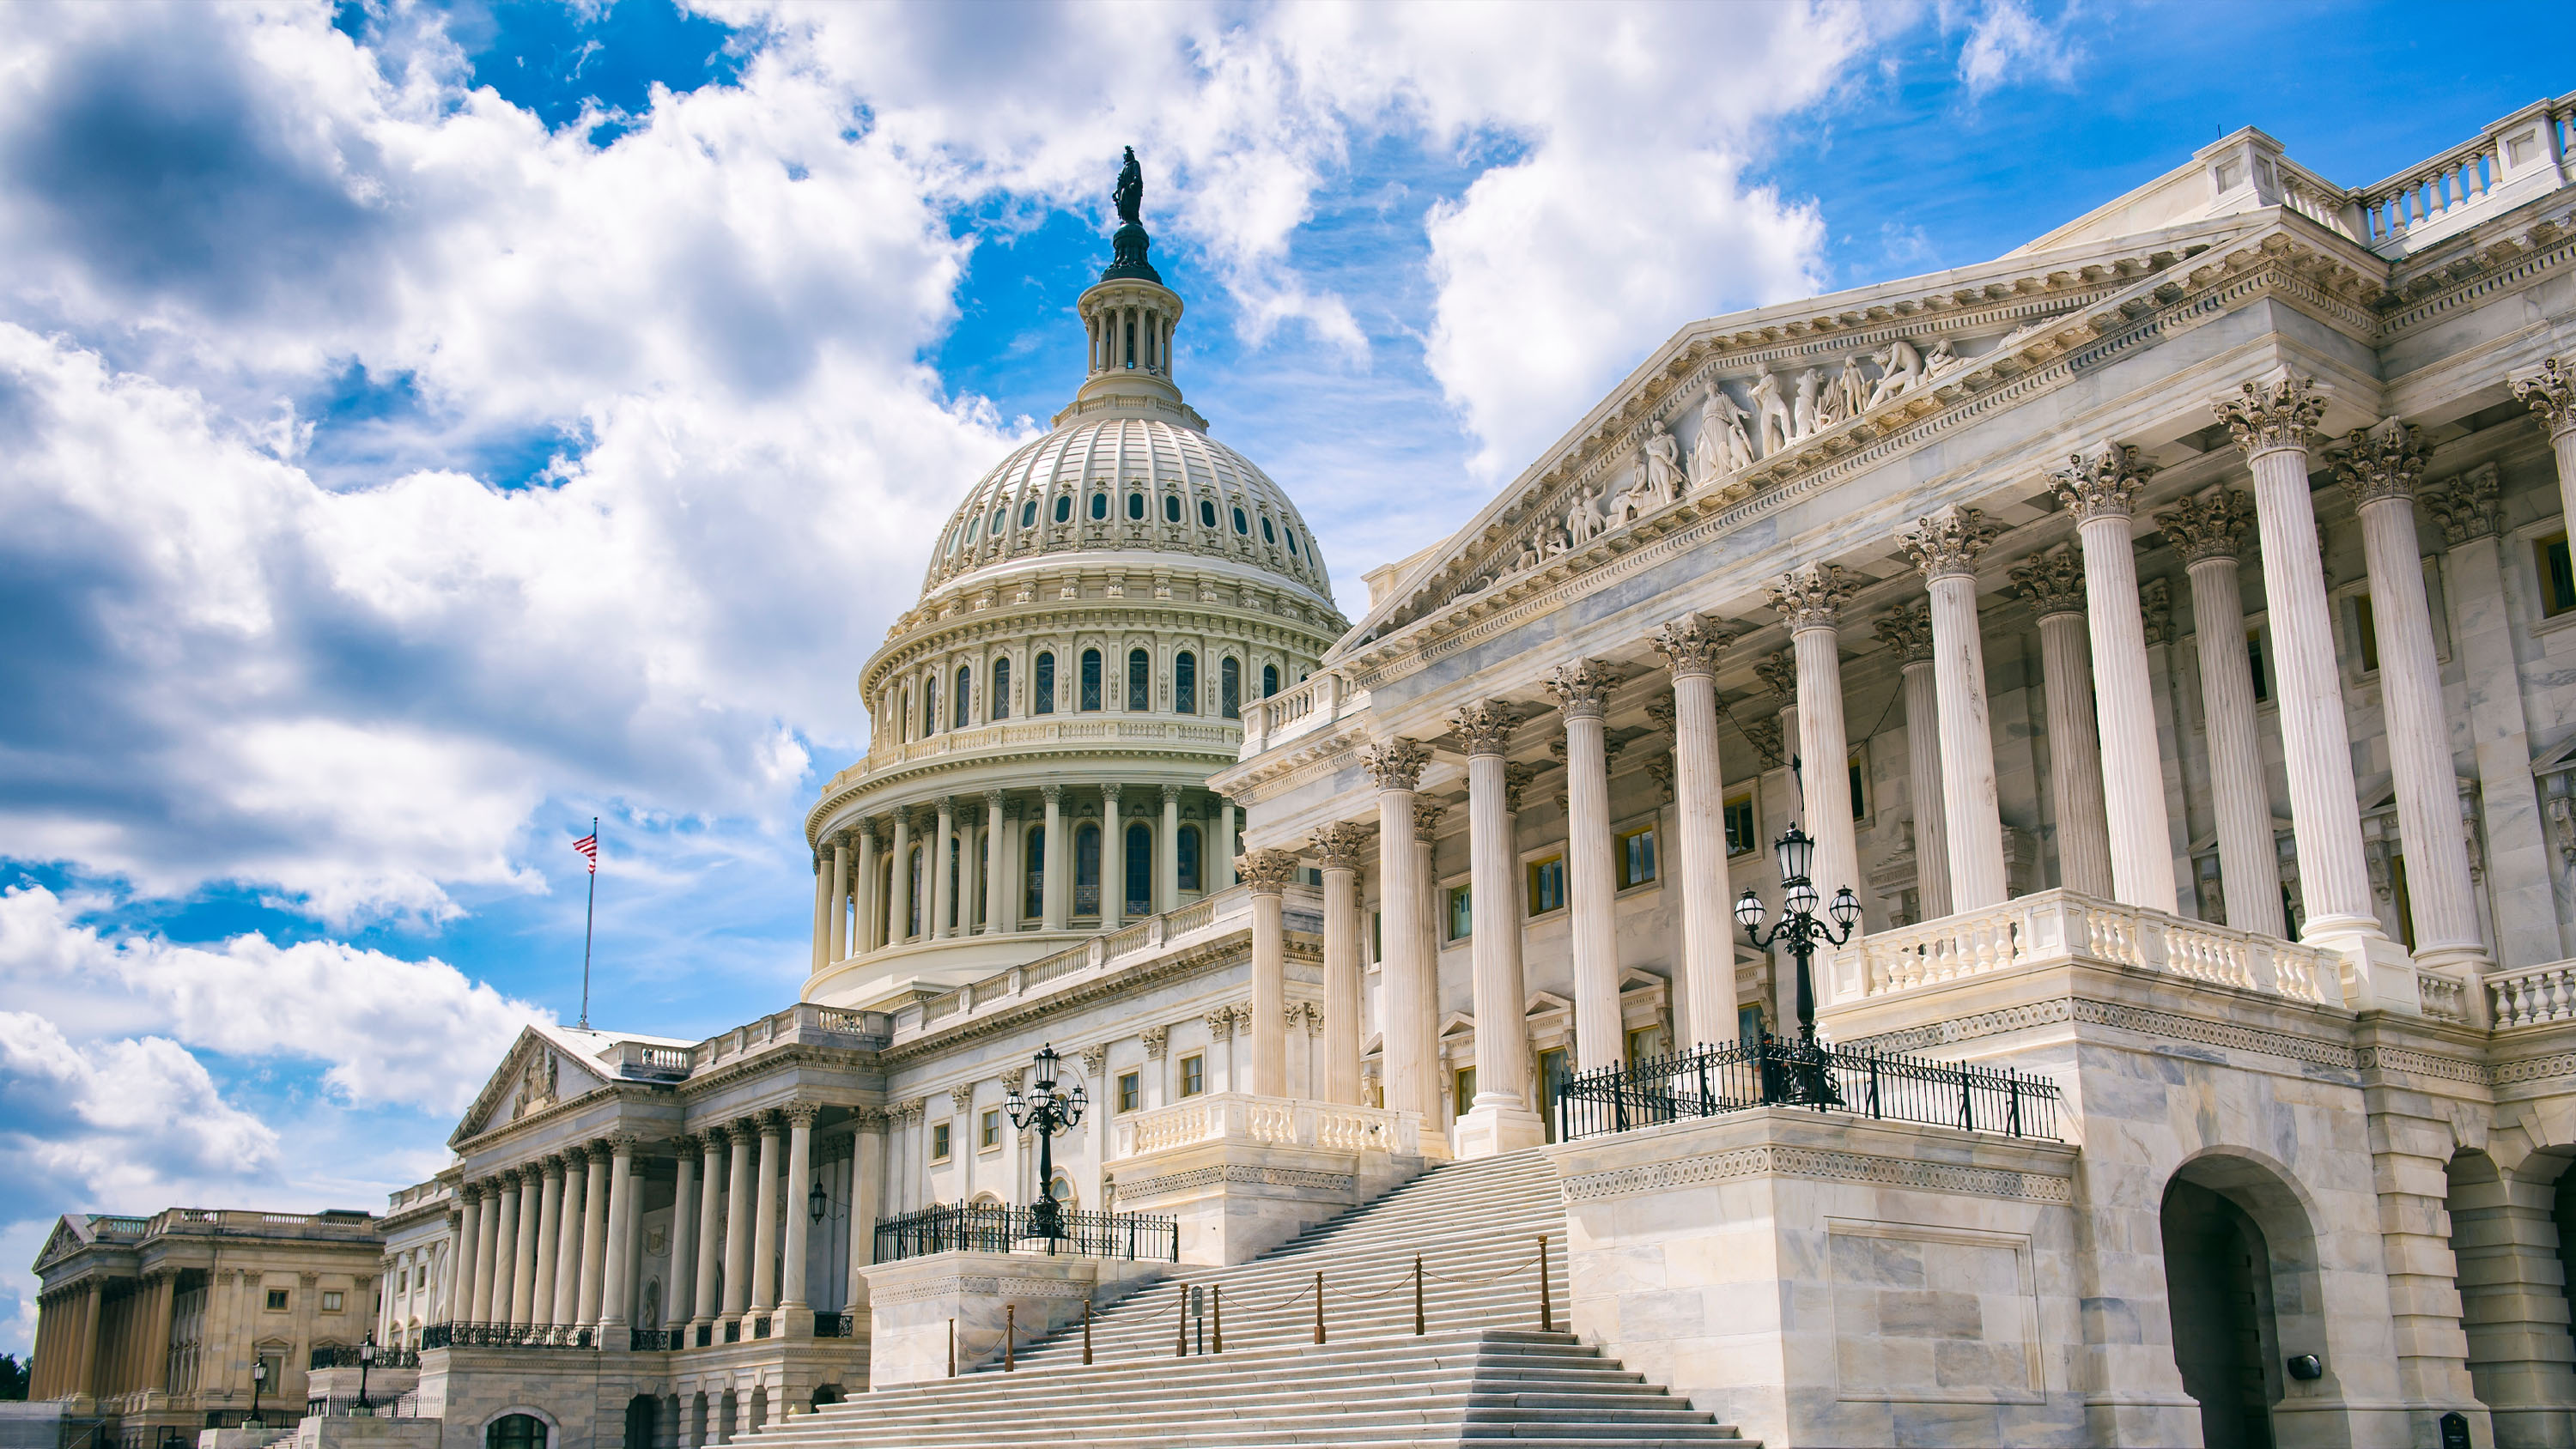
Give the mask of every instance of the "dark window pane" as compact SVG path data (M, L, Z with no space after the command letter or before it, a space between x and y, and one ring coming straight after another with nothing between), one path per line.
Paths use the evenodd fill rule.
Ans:
M1096 493L1092 496L1090 508L1090 517L1095 520L1106 519L1108 511L1108 496L1104 493Z
M1164 502L1164 514L1167 522L1178 523L1181 519L1181 503L1176 495L1166 495Z
M1176 656L1174 667L1174 709L1180 714L1197 714L1197 705L1195 687L1195 654L1185 651Z
M1130 652L1128 660L1127 698L1126 708L1131 712L1144 712L1150 709L1150 657L1144 649L1135 649Z
M1081 658L1080 711L1095 712L1102 709L1102 662L1098 650L1085 650Z
M1129 824L1125 836L1123 870L1125 878L1125 911L1132 916L1152 913L1153 838L1151 828L1140 822Z
M1201 833L1196 826L1183 826L1177 837L1176 853L1178 864L1179 889L1201 890Z
M1216 528L1218 523L1216 506L1212 501L1202 500L1200 504L1200 515L1202 526L1211 529Z
M1070 517L1071 501L1069 496L1060 496L1056 499L1053 511L1054 522L1061 524L1068 521Z
M1235 719L1240 717L1241 692L1241 670L1239 660L1229 656L1221 660L1220 681L1220 712L1223 718Z
M1232 515L1235 531L1239 534L1248 534L1249 530L1246 513L1239 507L1232 509Z
M1264 665L1263 670L1263 690L1262 697L1266 699L1275 695L1279 688L1279 671L1275 665Z
M1127 517L1132 520L1142 520L1145 515L1145 496L1140 492L1132 492L1128 495L1127 506Z
M1046 840L1046 831L1043 824L1029 828L1024 854L1025 870L1023 916L1032 919L1042 919L1044 910L1043 896Z
M970 669L962 667L957 672L955 689L953 693L953 728L964 729L971 723L971 708L972 694Z
M1266 542L1275 544L1277 540L1271 520L1265 517L1261 520L1262 534Z
M1035 664L1033 714L1049 714L1055 711L1055 659L1051 652L1039 653Z
M1009 659L1005 658L995 662L992 673L990 715L995 720L1008 719L1010 708L1011 669Z
M1100 908L1101 839L1099 827L1096 823L1086 822L1077 829L1073 914L1080 916L1098 916Z
M1033 526L1036 520L1037 506L1036 500L1029 500L1022 505L1019 526L1024 529Z

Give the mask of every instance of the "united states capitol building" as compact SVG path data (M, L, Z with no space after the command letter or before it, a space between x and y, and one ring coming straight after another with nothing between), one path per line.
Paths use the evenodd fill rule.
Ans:
M965 489L911 606L856 675L872 744L812 805L813 958L800 1000L703 1041L531 1026L454 1131L451 1169L393 1198L366 1263L297 1269L293 1245L340 1229L270 1214L273 1264L207 1238L221 1215L67 1216L46 1249L34 1392L141 1446L181 1431L246 1446L252 1364L316 1449L686 1449L747 1439L808 1446L1748 1443L1781 1446L2576 1445L2576 1350L2566 1284L2576 1207L2576 231L2576 96L2533 106L2372 187L2324 179L2252 129L1990 263L1687 322L1445 540L1368 575L1366 608L1347 618L1295 502L1185 400L1184 300L1151 260L1130 159L1113 258L1063 334L1072 397L1048 430Z

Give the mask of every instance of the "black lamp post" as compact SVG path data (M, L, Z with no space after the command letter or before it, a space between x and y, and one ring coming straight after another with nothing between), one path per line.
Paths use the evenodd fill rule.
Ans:
M260 1415L260 1398L267 1376L265 1359L255 1357L251 1369L253 1384L253 1401L250 1414L244 1423L243 1428L265 1427Z
M1794 822L1774 844L1785 892L1785 912L1766 935L1760 928L1765 915L1764 904L1749 886L1738 899L1734 913L1756 948L1768 950L1776 943L1785 947L1795 961L1799 1056L1812 1057L1815 1052L1814 999L1811 960L1820 944L1839 946L1849 940L1863 909L1850 886L1842 886L1826 908L1835 926L1830 928L1814 914L1821 897L1810 876L1817 843ZM1839 1100L1828 1075L1812 1060L1803 1062L1798 1073L1802 1099L1822 1104Z
M810 1221L818 1224L822 1222L829 1209L829 1195L821 1182L819 1172L807 1196L807 1203Z
M361 1369L361 1389L358 1405L358 1413L362 1416L372 1415L372 1408L367 1391L368 1375L372 1364L377 1354L377 1348L371 1330L357 1350Z
M1085 1088L1077 1082L1069 1094L1057 1091L1061 1058L1048 1044L1035 1056L1030 1095L1024 1098L1015 1086L1004 1103L1015 1129L1036 1131L1040 1148L1040 1187L1032 1211L1032 1235L1052 1240L1065 1237L1060 1206L1053 1194L1051 1137L1079 1123L1088 1104Z

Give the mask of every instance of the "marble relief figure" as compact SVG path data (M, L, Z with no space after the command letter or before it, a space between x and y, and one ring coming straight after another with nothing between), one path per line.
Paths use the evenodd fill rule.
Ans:
M1775 375L1764 373L1753 384L1752 393L1760 455L1768 457L1782 450L1798 435L1793 426L1792 412Z

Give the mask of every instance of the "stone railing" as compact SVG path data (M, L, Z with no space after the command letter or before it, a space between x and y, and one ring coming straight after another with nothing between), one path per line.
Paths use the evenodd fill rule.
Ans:
M1327 670L1277 694L1246 706L1241 758L1249 759L1286 740L1327 728L1339 718L1366 710L1370 698L1367 691L1354 689L1338 674Z
M2384 255L2402 255L2458 231L2481 217L2568 182L2563 159L2575 137L2570 124L2576 121L2576 93L2552 101L2536 103L2489 126L2478 136L2351 195L2363 241Z
M1203 748L1211 754L1232 750L1246 724L1216 716L1143 716L1097 712L1077 712L944 730L926 738L909 741L880 741L859 761L839 772L823 792L826 797L877 773L906 764L955 756L971 756L1061 746L1102 746L1122 743Z
M696 1071L754 1052L791 1044L873 1048L885 1046L891 1035L890 1019L883 1013L801 1003L760 1018L685 1049L688 1070Z
M2332 952L2061 890L2015 898L1999 906L1872 934L1834 956L1826 972L1826 1002L1839 1005L1935 987L1947 982L2079 956L2313 1004L2342 1004L2341 958Z
M1421 1155L1421 1119L1419 1113L1240 1093L1217 1093L1190 1098L1176 1104L1126 1116L1119 1123L1116 1157L1128 1158L1206 1142L1233 1140L1268 1146L1302 1146L1328 1150Z
M2576 1020L2576 959L2488 974L2483 981L2494 1029L2501 1030Z

